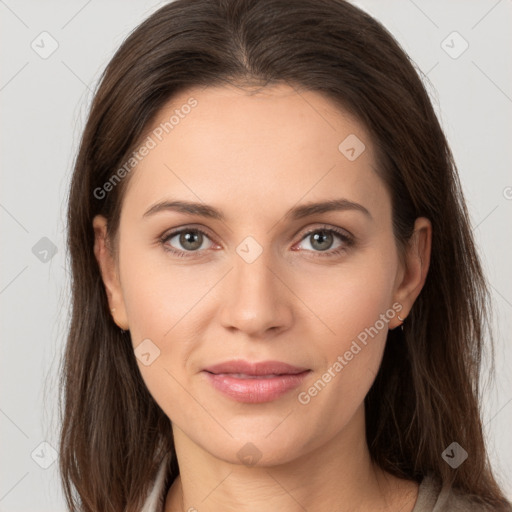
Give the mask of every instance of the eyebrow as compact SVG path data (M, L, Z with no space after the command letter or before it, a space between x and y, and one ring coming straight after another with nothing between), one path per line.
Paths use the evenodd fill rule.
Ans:
M289 220L296 220L317 214L335 211L359 211L371 219L372 216L366 207L360 204L346 199L334 199L325 201L308 203L292 208L285 214L283 218ZM222 221L225 221L225 215L220 211L212 206L201 203L177 200L175 201L162 201L153 205L144 213L143 217L148 217L161 212L168 211L176 211L182 213L190 214Z

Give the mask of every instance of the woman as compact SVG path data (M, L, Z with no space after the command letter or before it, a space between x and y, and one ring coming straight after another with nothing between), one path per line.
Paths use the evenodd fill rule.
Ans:
M368 15L343 0L179 0L162 7L131 34L108 65L94 99L77 158L69 198L69 240L73 277L72 320L65 358L60 467L69 509L86 511L279 510L397 511L401 512L511 510L488 464L479 412L479 360L486 337L487 292L452 156L421 80L392 36Z

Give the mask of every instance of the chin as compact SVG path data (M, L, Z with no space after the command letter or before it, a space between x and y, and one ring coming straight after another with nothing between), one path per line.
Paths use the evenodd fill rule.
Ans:
M204 450L214 457L231 464L252 467L269 467L288 463L298 458L320 441L317 436L309 435L300 427L297 432L289 425L284 427L283 421L283 429L279 432L280 426L276 430L277 421L267 422L272 428L263 427L260 420L259 425L251 427L250 422L245 421L246 428L240 429L228 428L232 437L224 431L221 435L217 436L210 435L206 437L203 430L197 437L191 433L189 437Z

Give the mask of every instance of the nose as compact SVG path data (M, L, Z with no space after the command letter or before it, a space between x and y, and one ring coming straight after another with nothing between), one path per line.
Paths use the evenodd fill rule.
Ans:
M233 257L233 267L224 281L222 290L222 308L220 314L222 326L231 331L240 331L249 336L262 339L270 335L274 335L290 327L293 319L291 300L293 296L284 283L286 282L285 276L281 275L276 265L272 263L270 251L264 249L262 253L254 262L249 263L235 253Z

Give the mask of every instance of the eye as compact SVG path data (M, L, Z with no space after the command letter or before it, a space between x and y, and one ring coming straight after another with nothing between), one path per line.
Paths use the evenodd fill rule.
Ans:
M187 256L187 253L193 253L210 248L213 244L207 234L202 230L195 228L185 228L165 235L164 236L161 241L165 249L179 256Z
M316 256L326 257L335 256L346 250L354 244L354 238L342 229L325 226L311 230L304 235L297 247L300 250L305 250L312 253ZM160 241L165 250L179 257L192 257L201 252L215 246L215 244L203 230L196 228L183 228L163 235ZM301 247L304 243L306 246Z
M305 234L300 243L298 248L313 252L320 256L335 256L353 245L354 241L352 237L347 233L339 229L328 227L322 227L310 231ZM305 242L305 246L299 247L304 244Z

